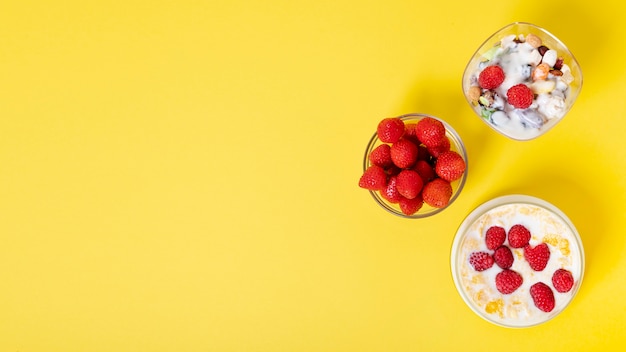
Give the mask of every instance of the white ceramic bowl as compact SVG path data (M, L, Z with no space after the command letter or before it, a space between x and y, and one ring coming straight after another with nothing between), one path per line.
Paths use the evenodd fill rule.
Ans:
M482 318L496 325L513 328L529 327L543 323L555 317L569 305L581 286L584 274L585 260L582 242L575 227L565 214L553 205L543 200L525 195L509 195L493 199L481 205L469 214L459 227L453 242L451 253L451 269L454 283L460 295L469 308ZM516 291L510 294L502 294L495 287L495 276L504 269L495 264L485 271L476 271L469 263L469 256L472 252L481 251L492 253L485 245L485 233L488 228L495 225L503 227L507 231L515 224L522 224L530 230L532 237L529 244L535 246L542 242L547 243L551 253L546 269L539 271L532 270L523 255L523 249L513 248L514 264L510 269L520 273L524 281ZM530 286L538 282L543 282L549 286L553 292L556 304L553 310L547 313L540 310L535 306L529 291ZM572 273L575 283L569 292L560 293L555 290L551 280L553 274L559 268L566 269Z

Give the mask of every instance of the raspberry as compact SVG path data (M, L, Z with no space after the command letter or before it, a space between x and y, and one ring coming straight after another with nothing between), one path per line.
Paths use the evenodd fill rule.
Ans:
M432 158L431 154L425 146L421 144L418 144L418 155L417 160L423 160L427 162L430 162Z
M485 252L474 252L469 255L469 262L472 267L477 271L483 271L488 269L492 267L494 263L494 259L489 253Z
M546 243L542 243L534 247L528 245L524 247L524 257L534 271L540 271L544 270L549 260L550 256L550 251L548 246Z
M549 286L542 282L537 282L530 287L530 294L536 307L544 312L550 312L554 309L555 305L555 298L553 293Z
M493 255L494 260L497 265L503 269L509 269L513 265L514 259L513 254L509 247L505 246L499 246L495 251Z
M444 180L440 178L437 178L432 181L424 185L422 192L422 197L425 203L433 207L438 208L443 208L447 206L451 197L452 193L452 188L449 182Z
M443 153L437 158L435 170L438 176L445 180L449 182L455 181L461 177L465 171L466 165L461 155L454 151L448 151Z
M534 98L534 94L530 88L524 84L520 83L511 87L507 92L508 103L514 106L515 108L524 109L528 108L532 103Z
M405 131L403 137L404 138L408 139L417 145L421 143L417 137L417 131L416 126L417 128L417 123L408 123L406 124L405 125Z
M380 190L380 194L382 198L383 198L391 203L398 203L402 197L398 191L396 187L397 177L396 175L392 175L391 177L390 175L387 185L384 189Z
M521 286L523 282L523 277L518 273L510 269L506 269L501 272L497 274L495 279L496 287L501 294L511 294Z
M563 269L557 269L553 274L552 278L552 282L555 289L560 293L564 293L568 292L572 289L574 282L573 276L571 272L567 270Z
M372 191L376 191L383 190L387 185L387 175L384 170L384 169L376 165L372 165L366 169L362 175L359 180L359 187L367 189Z
M423 203L423 201L419 195L418 196L412 199L410 199L402 197L401 198L399 202L399 206L402 212L406 215L412 215L418 211L422 207Z
M394 117L392 118L386 118L380 121L377 127L377 133L379 140L385 143L394 143L398 141L404 133L405 129L404 122L400 118Z
M528 244L531 237L530 231L524 226L519 224L515 224L509 229L508 236L509 245L513 248L523 248Z
M486 232L485 238L486 244L488 249L494 250L503 245L506 238L506 233L505 229L499 226L491 226Z
M386 168L390 167L393 163L391 159L391 155L390 151L391 147L387 144L381 144L372 150L369 156L369 161L373 164Z
M479 84L481 88L488 89L494 89L501 85L505 78L505 75L503 70L500 66L496 65L492 65L487 67L480 72L478 79Z
M443 142L441 141L447 138L445 135L445 127L442 122L434 118L429 117L425 117L418 121L416 128L416 134L421 143L422 143L427 147L433 147Z
M413 199L417 197L422 189L423 185L422 179L416 171L408 169L409 170L403 170L397 175L396 186L398 193L404 197L409 199Z
M435 158L438 158L441 154L450 150L450 142L447 138L443 138L440 142L439 144L433 146L427 147L427 152Z
M399 174L400 171L402 171L402 169L393 164L387 168L384 169L387 175L389 176L393 176Z
M390 153L393 163L397 166L401 168L407 168L413 166L417 159L418 153L418 147L413 143L407 139L401 139L391 145Z
M427 162L424 160L418 160L413 168L421 177L425 184L426 183L432 181L436 176L434 168Z

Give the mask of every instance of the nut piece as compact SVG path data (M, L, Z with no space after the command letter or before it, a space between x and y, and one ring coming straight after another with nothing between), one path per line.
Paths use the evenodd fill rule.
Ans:
M542 42L541 38L533 34L528 34L524 40L534 48L537 48L541 46Z
M554 76L562 76L563 74L563 72L559 70L555 69L551 70L548 72Z
M480 104L487 107L491 106L494 102L494 99L492 91L486 90L479 99Z
M532 73L532 77L533 81L541 80L545 80L547 77L550 70L550 68L547 64L543 63L541 63L534 69Z
M480 87L478 86L471 86L468 92L468 96L471 101L473 102L477 102L481 95L482 91Z
M562 67L564 63L564 61L562 57L558 57L553 67L553 68L557 70L561 70Z
M574 78L571 72L572 71L566 70L568 71L562 71L562 73L561 80L567 84L569 84L574 81Z

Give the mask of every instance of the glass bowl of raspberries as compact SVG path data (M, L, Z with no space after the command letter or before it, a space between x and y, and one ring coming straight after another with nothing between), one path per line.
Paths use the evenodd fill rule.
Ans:
M375 132L367 146L363 162L363 171L359 180L359 187L368 190L376 202L384 209L395 215L406 218L423 218L439 213L452 204L463 188L467 175L467 155L465 147L457 132L445 121L430 115L415 113L394 117L385 118L379 121Z
M501 134L513 140L524 141L539 137L555 126L570 110L580 93L583 80L581 69L572 52L556 37L544 29L530 23L516 22L504 27L488 38L473 55L465 69L462 80L463 93L472 110L489 126Z
M454 239L451 251L451 269L454 283L461 297L472 311L482 318L496 325L514 328L530 327L543 323L557 316L570 304L581 286L584 274L585 259L582 241L572 221L554 205L536 197L514 194L499 197L485 202L470 213L459 227Z

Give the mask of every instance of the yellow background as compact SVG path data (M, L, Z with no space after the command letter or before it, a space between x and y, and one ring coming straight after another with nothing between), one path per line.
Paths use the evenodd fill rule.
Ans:
M619 1L503 1L499 2L367 0L53 1L3 1L0 5L0 351L394 351L483 350L488 346L506 345L508 350L529 350L534 346L563 351L617 350L626 337L626 205L625 100L626 92L626 11ZM494 196L522 193L540 197L560 207L576 224L585 245L587 268L583 284L573 303L553 321L530 329L504 329L485 322L466 307L454 287L449 270L449 253L454 233L467 213ZM569 46L584 69L583 91L567 118L535 142L513 142L493 132L475 116L461 95L461 74L472 53L492 32L513 21L528 21L547 28ZM458 200L444 212L426 220L407 220L385 213L358 184L365 147L380 118L422 111L448 120L465 141L470 160L467 184Z

